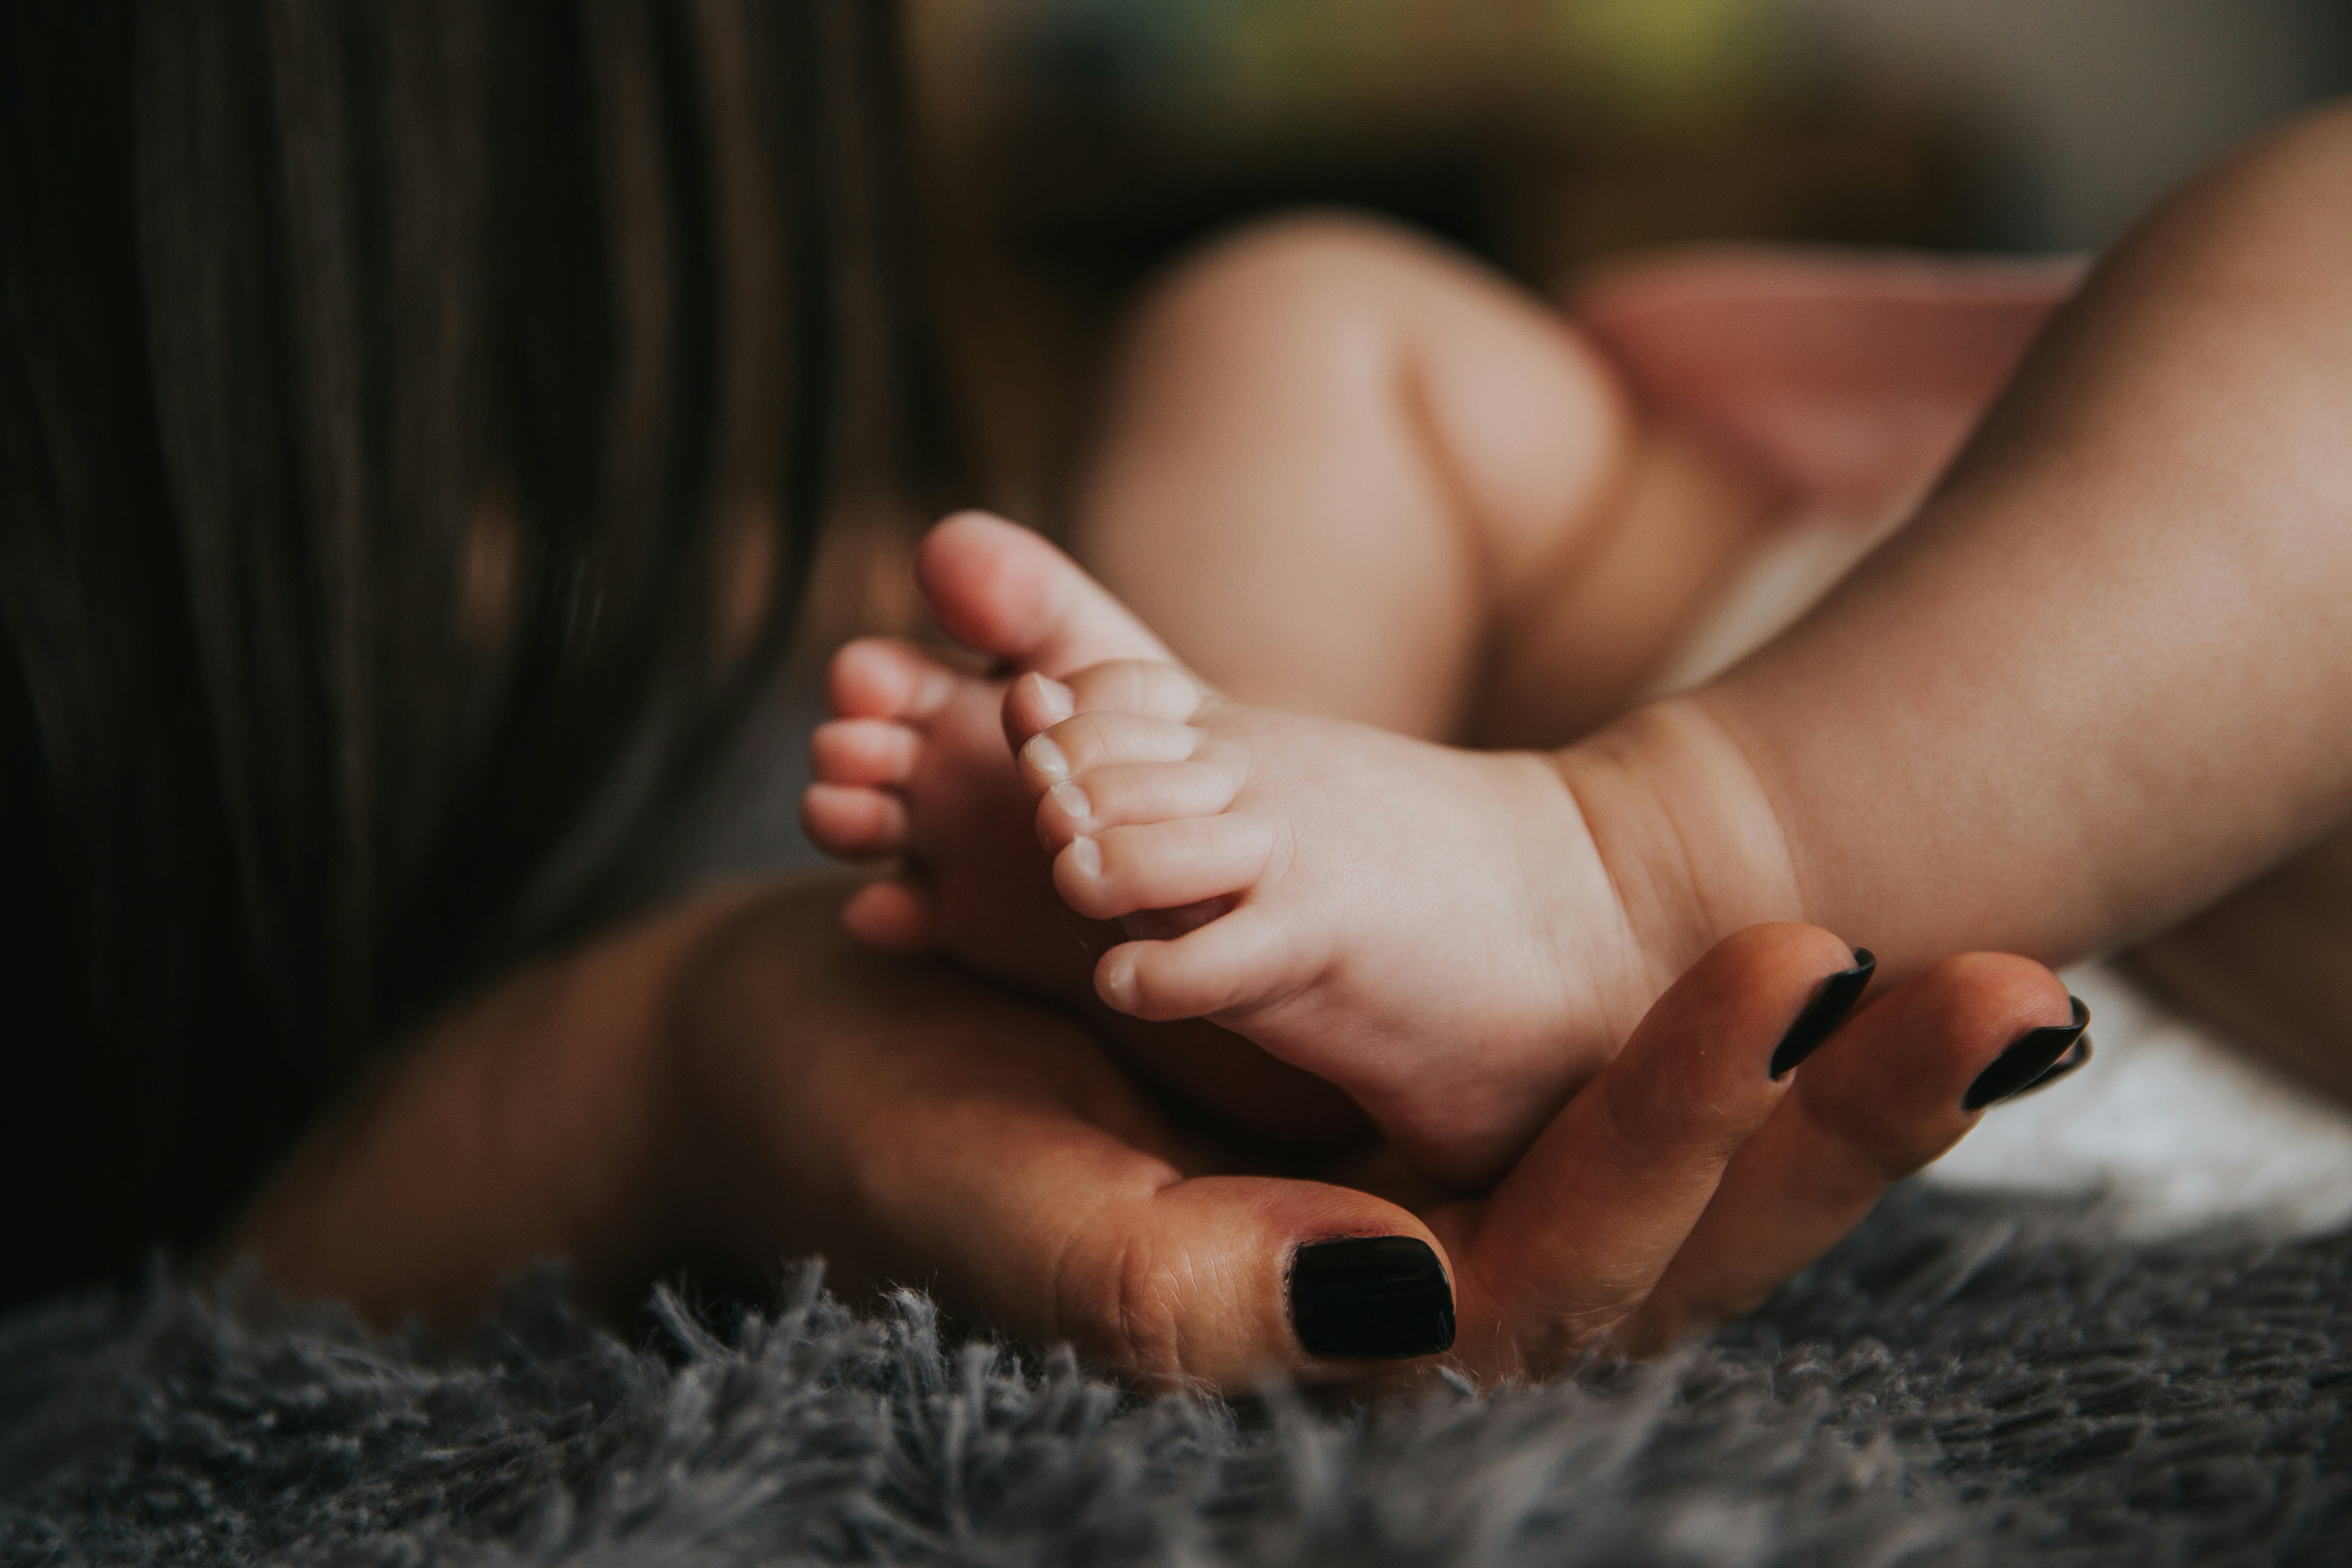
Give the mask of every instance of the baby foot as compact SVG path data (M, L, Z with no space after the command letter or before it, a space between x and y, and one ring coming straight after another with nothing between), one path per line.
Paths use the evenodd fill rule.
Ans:
M892 952L941 948L973 966L1052 999L1094 1005L1091 974L1098 954L1121 939L1117 927L1080 918L1055 892L1003 723L1009 675L972 675L899 640L865 638L844 647L829 669L828 696L836 719L818 728L811 742L816 781L803 798L803 825L819 848L851 861L898 860L898 873L863 888L844 909L844 924L860 942ZM982 514L961 514L934 528L918 554L918 580L935 616L954 637L1013 673L1060 674L1109 658L1168 659L1167 648L1068 559L1034 533ZM1117 1042L1147 1071L1236 1125L1263 1135L1328 1142L1361 1131L1361 1115L1339 1091L1213 1026L1120 1029Z
M1226 702L1174 663L1123 658L1057 679L1029 673L1010 692L1006 719L1062 899L1094 921L1127 921L1131 937L1098 960L1094 984L1108 1006L1138 1018L1209 1017L1347 1090L1420 1166L1447 1180L1480 1181L1511 1159L1575 1088L1607 1062L1656 986L1576 799L1551 760L1534 753L1463 752L1350 723Z
M817 847L845 860L899 860L897 874L866 885L844 907L844 922L853 936L873 947L903 952L941 946L992 973L1047 994L1066 994L1094 958L1080 921L1055 897L1027 820L1032 812L1013 769L1000 716L1005 682L955 669L911 645L891 639L861 639L840 649L828 672L828 698L836 719L819 727L811 740L815 782L803 797L803 826Z
M1055 894L1030 822L1034 812L1016 778L1002 716L1009 677L969 674L901 640L865 638L845 646L828 670L828 700L836 719L819 727L811 740L815 783L803 799L803 825L818 847L849 861L902 860L902 873L863 889L844 910L845 924L861 942L895 952L942 946L993 974L1049 994L1083 993L1102 933L1087 931ZM1002 660L1011 670L1055 674L1107 658L1169 657L1154 636L1034 534L978 513L947 520L924 540L916 573L935 615L960 642Z

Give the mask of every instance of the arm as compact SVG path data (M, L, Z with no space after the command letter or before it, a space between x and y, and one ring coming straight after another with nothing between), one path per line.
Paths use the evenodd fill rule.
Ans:
M702 898L569 954L533 965L454 1010L383 1066L308 1137L232 1228L224 1251L257 1261L272 1283L296 1296L339 1296L383 1327L413 1316L443 1331L468 1323L512 1271L539 1258L566 1258L584 1300L622 1309L679 1255L685 1118L671 1042L679 980L699 951L760 895L742 888Z
M1871 942L1897 975L1958 947L1998 946L2056 963L2107 949L2171 921L2316 836L2352 805L2352 235L2340 217L2352 186L2352 111L2340 109L2294 125L2188 186L2111 258L2058 321L1916 523L1798 627L1707 689L1633 716L1568 765L1585 791L1629 805L1616 847L1622 868L1690 864L1693 890L1649 917L1685 926L1684 951L1716 928L1767 918L1809 919Z

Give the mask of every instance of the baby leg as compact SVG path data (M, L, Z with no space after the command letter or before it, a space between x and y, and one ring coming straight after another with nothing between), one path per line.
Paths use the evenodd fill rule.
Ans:
M1557 308L1430 242L1370 221L1327 216L1280 220L1216 247L1179 272L1142 311L1114 383L1097 447L1078 484L1074 552L1204 677L1248 701L1353 719L1422 738L1491 742L1532 734L1559 743L1613 712L1770 510L1773 497L1698 443L1637 416L1610 364Z
M1562 310L1424 240L1370 222L1323 217L1277 221L1213 249L1178 273L1142 311L1079 489L1075 549L1205 675L1244 700L1357 719L1419 736L1496 745L1563 743L1683 668L1693 675L1779 628L1911 509L1952 457L2056 305L2080 282L2082 265L1743 247L1699 248L1612 268L1587 280ZM1717 625L1703 646L1688 642L1695 611ZM1776 550L1784 523L1811 523Z
M2187 186L2109 258L2042 342L1920 518L1804 623L1709 689L1633 717L1563 759L1590 813L1613 821L1623 877L1683 876L1694 844L1708 845L1719 875L1777 881L1797 896L1785 912L1867 941L1898 973L1961 947L1996 947L2055 963L2108 949L2181 917L2343 819L2352 801L2352 253L2337 213L2352 176L2352 110L2338 109L2290 126ZM1675 759L1663 729L1707 736L1728 763L1709 779ZM1738 799L1767 809L1770 832L1725 832L1721 813ZM1704 951L1706 918L1685 900L1684 952Z

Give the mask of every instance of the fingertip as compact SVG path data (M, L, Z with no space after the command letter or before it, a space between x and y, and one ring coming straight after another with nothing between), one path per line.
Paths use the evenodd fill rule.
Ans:
M1769 1075L1777 1081L1795 1070L1840 1027L1866 993L1876 971L1876 956L1867 949L1854 948L1851 965L1824 977L1775 1047L1769 1064Z
M1930 967L1856 1016L1823 1052L1835 1051L1842 1078L1851 1079L1857 1093L1891 1093L1897 1086L1883 1058L1900 1056L1904 1080L1916 1088L1969 1081L2010 1042L2028 1031L2068 1023L2074 1003L2063 981L2042 964L2015 954L1974 952L1949 957ZM1827 1080L1816 1085L1813 1093L1825 1096L1836 1086Z
M1821 928L1785 924L1749 928L1717 943L1654 1004L1617 1058L1561 1110L1496 1188L1480 1219L1474 1266L1496 1288L1496 1361L1547 1371L1564 1363L1641 1306L1717 1198L1727 1170L1812 1069L1775 1080L1769 1071L1775 1050L1826 976L1853 967L1852 949Z
M2027 1091L2089 1058L2073 1033L2074 1008L2062 982L2041 964L2011 955L1978 953L1949 959L1896 986L1851 1018L1793 1078L1790 1094L1737 1153L1717 1194L1632 1331L1632 1342L1663 1343L1691 1325L1718 1321L1748 1310L1850 1231L1890 1184L1938 1157L1966 1135L1979 1113L1965 1104L1972 1085L2013 1050L2013 1076Z
M2010 1042L1993 1060L1984 1067L1962 1095L1962 1113L1975 1115L2053 1082L2088 1064L2093 1047L2087 1031L2091 1020L2088 1006L2078 998L2070 997L2070 1017L2063 1023L2036 1026Z
M1970 952L1951 956L1932 966L1913 983L1921 1006L1932 1008L1951 1021L1955 1035L2002 1038L2024 1029L2067 1023L2074 1003L2063 981L2045 965L2015 953Z
M1829 978L1854 968L1853 949L1822 927L1776 921L1747 928L1718 942L1660 997L1636 1028L1607 1077L1608 1096L1622 1120L1644 1124L1661 1146L1684 1138L1738 1142L1798 1077L1786 1071L1787 1048Z
M1855 966L1855 949L1822 927L1793 922L1768 922L1739 930L1712 948L1674 989L1688 987L1687 999L1693 1005L1740 1008L1750 1005L1762 1013L1784 1008L1791 999L1809 999L1824 978Z
M2055 1037L2072 1028L2075 1005L2062 980L2042 964L2011 953L1967 953L1944 960L1857 1014L1795 1078L1807 1121L1844 1150L1856 1163L1887 1181L1908 1173L1937 1158L1963 1136L1990 1102L1969 1103L1987 1074L2012 1047L2073 1044Z
M1305 1241L1294 1247L1284 1280L1292 1332L1302 1352L1318 1362L1387 1362L1424 1358L1452 1350L1457 1333L1454 1286L1441 1247L1433 1236L1392 1233L1333 1237Z

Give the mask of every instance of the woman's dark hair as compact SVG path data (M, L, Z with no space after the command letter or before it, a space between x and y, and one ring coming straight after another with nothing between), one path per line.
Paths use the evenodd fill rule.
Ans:
M610 917L630 856L670 813L777 662L823 517L854 465L904 471L935 450L914 427L923 348L909 302L891 8L860 0L19 0L0 8L0 1146L6 1180L0 1301L132 1266L150 1244L199 1242L375 1047L497 969Z

